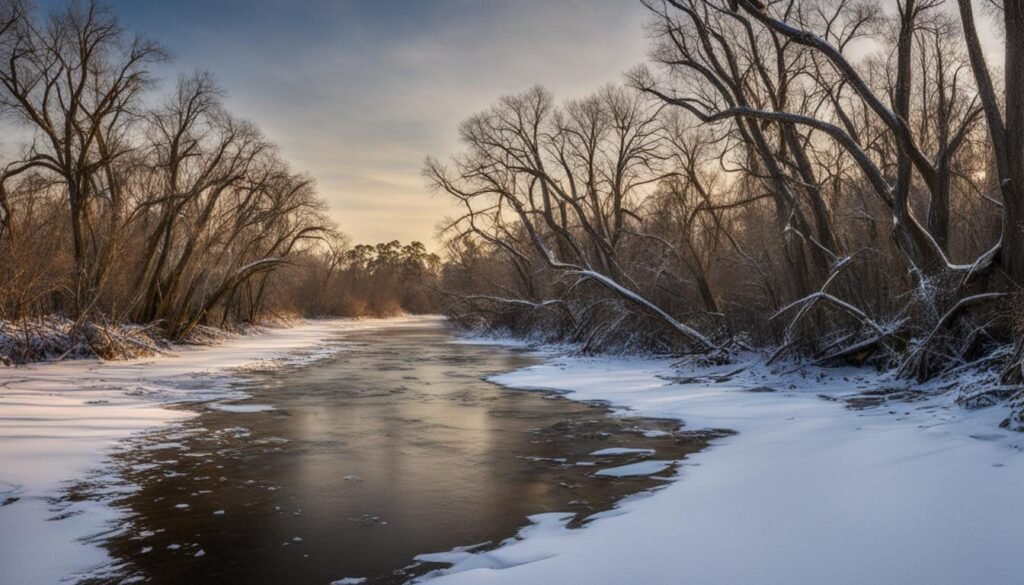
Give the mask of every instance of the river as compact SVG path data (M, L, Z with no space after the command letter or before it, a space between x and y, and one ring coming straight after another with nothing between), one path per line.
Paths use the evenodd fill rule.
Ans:
M233 406L204 405L195 417L131 438L112 457L110 472L74 485L67 491L67 500L104 499L121 511L122 523L97 538L118 562L89 583L277 583L325 585L346 577L366 578L368 583L400 583L438 566L414 561L415 555L477 544L496 545L529 523L528 515L555 511L576 513L573 525L582 525L588 515L611 508L621 497L659 487L675 473L671 465L659 474L624 477L600 475L606 470L641 461L676 461L706 446L706 435L681 431L676 421L614 417L604 405L573 402L549 393L508 390L484 380L486 376L535 364L538 359L522 349L459 343L442 322L422 322L340 334L332 343L343 348L329 357L308 364L240 373L240 385L252 398ZM646 450L595 457L593 451L619 447Z

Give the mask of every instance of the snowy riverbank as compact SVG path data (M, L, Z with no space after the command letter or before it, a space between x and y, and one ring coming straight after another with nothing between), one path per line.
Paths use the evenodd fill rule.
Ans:
M137 432L192 415L188 410L167 408L172 403L214 401L220 408L231 409L230 402L246 396L232 388L234 369L252 367L276 367L282 364L314 360L343 349L343 345L330 342L339 332L417 322L424 318L304 321L293 327L268 330L259 334L237 337L215 346L175 347L171 355L124 361L75 360L0 369L0 505L0 569L0 582L12 585L51 585L102 566L110 560L101 546L87 542L90 537L109 530L118 517L113 509L95 502L69 504L55 501L68 482L100 468L106 455L119 441Z
M674 369L668 360L560 357L538 366L496 377L494 381L516 388L545 388L569 393L571 399L608 401L644 416L680 418L691 429L714 427L739 431L683 462L680 480L647 497L634 498L581 530L563 529L558 514L547 514L497 550L476 554L460 551L424 557L456 563L451 569L424 579L438 585L485 584L619 585L623 583L712 585L961 584L1015 585L1024 573L1024 557L1019 554L1020 530L1024 523L1024 506L1019 489L1024 483L1024 435L997 428L1008 412L1001 406L969 412L956 407L947 393L911 403L893 402L879 408L851 410L818 394L838 397L877 387L885 382L871 373L854 370L820 372L812 378L792 375L779 379L758 366L725 382L669 381L681 375L709 376L737 369L735 365L693 373ZM749 392L766 385L776 392Z
M737 364L695 372L673 367L671 360L560 357L552 353L545 364L494 377L494 381L516 388L557 390L579 400L604 400L639 415L682 419L689 429L722 428L740 431L682 462L680 480L651 495L631 498L580 531L563 529L558 512L542 515L515 540L485 554L460 551L423 556L455 563L451 569L426 578L437 584L747 584L1017 584L1024 573L1024 559L1017 551L1024 510L1017 491L1024 482L1024 435L999 429L1005 406L967 412L954 405L950 393L863 410L849 410L842 401L825 400L885 386L885 380L865 370L817 371L780 377L757 365L725 382L709 380L738 368ZM231 406L244 395L232 387L237 367L271 367L324 357L345 348L331 339L343 331L423 322L422 317L396 320L308 321L298 326L234 339L218 346L180 348L171 356L122 362L75 361L0 369L0 501L0 546L1 583L16 585L51 584L88 573L111 562L103 548L88 538L108 531L119 518L112 508L97 502L55 502L69 481L95 471L118 442L132 434L191 415L187 410L167 408L170 403L203 401L229 411L248 411L260 405Z

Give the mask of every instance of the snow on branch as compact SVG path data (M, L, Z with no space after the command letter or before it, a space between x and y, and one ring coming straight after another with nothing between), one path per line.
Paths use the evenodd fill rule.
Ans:
M689 339L703 350L708 351L721 351L719 347L708 338L696 330L678 321L658 306L631 290L621 285L612 279L598 272L591 270L577 270L571 271L583 278L592 280L617 294L626 300L655 315Z

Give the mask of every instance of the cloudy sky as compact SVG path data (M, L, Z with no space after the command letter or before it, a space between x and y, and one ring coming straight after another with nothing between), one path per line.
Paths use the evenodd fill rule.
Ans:
M179 0L163 2L107 1L127 26L161 42L175 54L175 70L208 69L228 90L231 111L256 121L279 146L295 168L314 175L338 225L357 242L418 239L432 245L435 226L454 210L442 196L429 194L419 174L426 154L444 156L455 151L457 122L492 103L499 95L521 91L536 83L547 85L560 97L578 97L606 83L621 80L622 72L645 58L644 11L636 0L301 0ZM43 6L59 4L43 0Z
M314 175L338 225L357 242L418 239L432 247L436 225L446 216L457 212L443 196L429 194L419 173L425 155L445 156L457 150L456 125L467 116L490 105L500 95L522 91L537 83L550 87L559 98L579 97L607 83L621 81L623 72L646 58L645 12L638 0L176 0L170 1L106 0L127 26L161 42L175 55L174 67L163 73L169 85L177 72L209 69L227 90L230 110L257 122L280 147L296 169ZM61 5L67 0L38 0L44 9ZM995 34L986 34L986 45L999 49Z

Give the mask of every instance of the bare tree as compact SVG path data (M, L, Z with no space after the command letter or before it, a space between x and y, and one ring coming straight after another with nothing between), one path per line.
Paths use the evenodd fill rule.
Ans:
M619 302L659 321L693 348L703 351L717 350L718 345L708 337L669 314L639 291L630 269L619 254L626 235L639 219L634 209L643 190L665 176L662 132L656 105L623 89L607 88L592 97L556 109L547 91L536 87L524 94L503 98L497 106L466 121L460 131L467 152L453 160L453 169L428 158L425 173L433 186L458 198L467 207L467 215L456 221L491 242L500 241L509 230L504 216L513 215L546 269L571 279L570 290L592 281ZM519 257L525 254L506 244L505 249Z
M72 4L40 23L17 7L17 18L2 37L0 77L0 105L14 113L34 135L22 160L6 170L5 177L31 168L52 172L66 185L77 279L75 300L85 300L87 291L100 286L112 254L110 246L96 241L118 224L125 204L114 166L132 150L125 137L142 93L153 83L148 67L166 56L159 45L139 37L129 37L113 15L94 1L83 5ZM110 222L104 231L93 223L99 205L104 207Z

